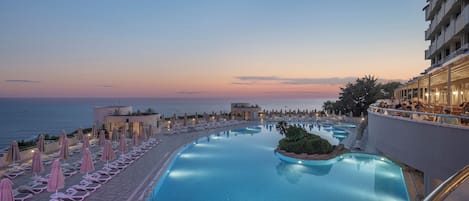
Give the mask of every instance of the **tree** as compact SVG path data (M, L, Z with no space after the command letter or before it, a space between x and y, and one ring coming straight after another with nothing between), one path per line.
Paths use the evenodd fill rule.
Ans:
M323 104L323 109L327 111L332 111L336 113L340 112L345 113L351 112L356 116L367 113L367 110L370 104L375 103L379 99L388 99L392 97L393 93L392 92L401 84L398 82L392 82L384 84L377 83L378 79L370 75L368 75L362 78L358 78L354 83L347 83L344 87L340 89L341 91L339 94L339 100L335 102L327 101Z
M288 123L285 121L279 121L276 125L276 129L278 130L280 134L284 135L286 132L286 128L288 127Z

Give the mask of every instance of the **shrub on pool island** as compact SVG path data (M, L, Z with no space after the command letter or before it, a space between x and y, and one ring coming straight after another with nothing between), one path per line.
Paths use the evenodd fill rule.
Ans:
M327 154L332 152L334 148L327 140L323 139L316 135L308 133L305 129L298 127L293 126L289 126L285 131L285 138L281 139L279 142L278 148L285 151L300 154L304 153L309 154Z

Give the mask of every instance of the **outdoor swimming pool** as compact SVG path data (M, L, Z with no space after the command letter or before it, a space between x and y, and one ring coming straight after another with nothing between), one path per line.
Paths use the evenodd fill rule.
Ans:
M401 169L390 161L377 156L362 154L347 154L335 159L320 163L301 161L277 155L274 151L276 147L278 140L282 138L275 130L269 131L268 127L252 127L245 129L219 133L202 138L182 148L173 160L155 188L149 201L305 201L315 200L340 201L346 200L351 201L376 200L383 201L409 200Z

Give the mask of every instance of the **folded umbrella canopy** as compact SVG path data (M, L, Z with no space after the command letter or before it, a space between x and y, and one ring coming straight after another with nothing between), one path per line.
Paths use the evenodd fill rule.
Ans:
M10 145L10 146L7 153L6 160L8 162L15 162L21 160L20 152L19 150L18 143L15 141L13 141Z

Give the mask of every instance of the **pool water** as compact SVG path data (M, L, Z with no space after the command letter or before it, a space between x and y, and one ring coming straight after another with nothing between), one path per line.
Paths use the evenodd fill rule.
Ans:
M269 127L256 127L218 133L202 138L182 148L173 160L155 188L149 201L305 201L315 200L324 201L358 201L369 200L390 201L409 200L403 177L401 168L387 159L372 155L362 154L346 154L332 160L319 162L311 161L302 161L282 156L274 152L278 142L282 137L274 128L271 132Z

